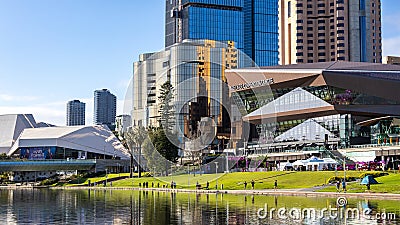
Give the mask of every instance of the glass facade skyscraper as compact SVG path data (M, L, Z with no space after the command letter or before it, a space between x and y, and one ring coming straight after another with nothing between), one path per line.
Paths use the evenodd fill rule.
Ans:
M206 39L224 42L229 41L233 41L236 48L243 51L253 59L258 66L278 65L278 0L166 0L166 20L165 45L168 47L176 43L180 43L186 39Z

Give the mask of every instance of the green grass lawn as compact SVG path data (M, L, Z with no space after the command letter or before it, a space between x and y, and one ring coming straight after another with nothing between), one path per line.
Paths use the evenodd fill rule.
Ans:
M130 174L128 173L120 173L118 174L108 174L106 178L106 175L100 177L86 178L79 178L77 182L76 180L76 183L65 183L57 185L57 184L54 186L61 186L59 185L66 186L77 186L88 185L90 179L91 184L105 181L106 179L110 179L118 177L128 176L128 178ZM132 174L137 177L139 175L136 173Z
M400 194L400 187L399 189L400 181L400 174L396 174L390 173L389 175L381 177L375 178L375 179L380 183L375 185L371 185L370 192L373 193L391 193ZM347 185L347 192L350 193L363 193L367 191L366 185L362 185L358 184L361 182L352 182ZM319 191L324 192L336 192L336 187L328 187L321 190Z
M139 187L139 183L148 182L150 188L152 181L156 187L158 182L161 186L166 184L170 185L172 180L177 183L177 188L195 189L195 185L198 181L205 188L207 180L210 184L210 190L215 189L216 182L218 181L219 189L223 183L224 189L237 190L243 190L245 180L247 183L247 189L251 189L251 180L255 180L255 189L272 189L274 185L274 181L277 180L279 189L289 189L310 188L326 184L329 178L336 175L334 171L324 171L290 172L273 171L269 172L243 172L223 174L189 175L183 175L173 176L154 178L150 177L146 178L135 178L118 181L113 182L113 187ZM363 172L353 171L349 171L346 173L350 176L359 176ZM188 182L191 185L188 187Z

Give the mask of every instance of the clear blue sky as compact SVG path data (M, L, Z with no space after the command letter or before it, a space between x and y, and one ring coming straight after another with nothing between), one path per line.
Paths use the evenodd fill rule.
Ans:
M162 49L164 44L164 0L16 0L0 0L0 114L13 113L33 113L38 121L43 121L59 125L65 125L65 110L67 100L79 99L87 103L87 124L92 124L93 102L93 93L94 89L108 88L115 94L119 100L123 100L132 72L132 63L137 60L139 53L158 51ZM383 0L383 21L384 55L400 55L400 4L395 0ZM120 101L118 112L122 112Z

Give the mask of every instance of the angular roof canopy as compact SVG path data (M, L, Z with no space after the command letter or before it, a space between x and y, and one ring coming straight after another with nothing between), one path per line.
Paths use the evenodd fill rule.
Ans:
M330 138L335 137L335 135L330 132L330 131L323 127L319 124L313 119L309 119L298 125L287 131L275 138L275 140L279 141L292 140L311 140L324 139L326 133Z
M61 127L49 127L41 128L25 129L7 154L8 155L13 155L20 147L52 147L54 146L84 151L100 154L103 154L120 157L127 160L129 156L128 152L107 126L99 125L97 126L83 126Z
M7 153L10 149L21 133L25 128L36 128L37 124L32 114L11 114L7 115L0 115L0 153Z

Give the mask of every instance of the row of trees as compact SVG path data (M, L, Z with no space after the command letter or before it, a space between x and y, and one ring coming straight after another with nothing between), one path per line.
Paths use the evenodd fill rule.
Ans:
M159 119L160 126L155 128L153 127L146 128L142 127L136 127L124 134L124 142L129 150L131 160L130 167L131 165L130 177L133 176L132 168L134 168L134 157L137 160L139 177L141 177L141 171L145 164L141 161L143 152L143 156L146 160L146 167L153 172L160 172L165 171L167 176L168 166L172 163L176 163L178 159L178 148L173 144L179 142L176 140L170 140L170 138L176 138L173 132L175 124L174 116L173 95L174 90L172 84L168 81L161 86L159 99L160 105L160 121Z

